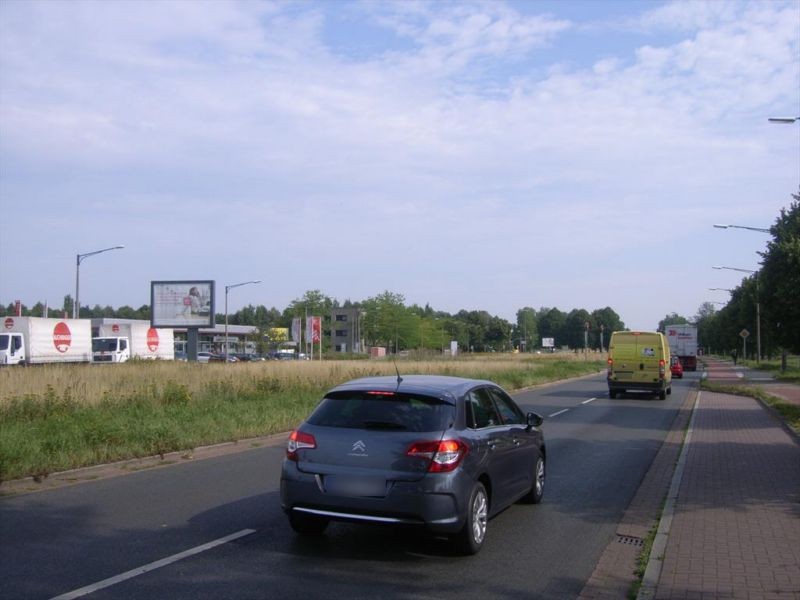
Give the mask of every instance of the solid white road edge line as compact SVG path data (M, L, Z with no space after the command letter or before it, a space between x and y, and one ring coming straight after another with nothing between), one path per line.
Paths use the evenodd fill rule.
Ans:
M598 398L594 397L596 398L591 398L582 402L583 405L587 404L596 400Z
M165 558L131 570L115 576L52 598L51 600L68 600L81 597L102 589L173 563L242 537L255 533L255 529L243 529L243 530Z
M552 418L567 412L571 409L568 408L554 413L548 416L548 418Z

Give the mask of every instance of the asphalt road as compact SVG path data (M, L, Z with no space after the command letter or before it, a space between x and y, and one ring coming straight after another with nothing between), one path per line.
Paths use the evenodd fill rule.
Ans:
M544 428L548 449L548 475L544 502L537 506L515 505L489 522L487 542L477 557L454 556L446 541L410 530L333 523L324 537L313 541L294 536L279 506L278 484L283 447L270 447L53 490L0 500L0 598L53 598L235 534L242 536L91 592L86 598L169 598L198 600L205 598L499 598L574 598L582 589L654 457L692 381L700 375L687 372L685 380L674 380L673 393L665 402L631 395L610 401L602 375L514 395L522 407L546 416Z

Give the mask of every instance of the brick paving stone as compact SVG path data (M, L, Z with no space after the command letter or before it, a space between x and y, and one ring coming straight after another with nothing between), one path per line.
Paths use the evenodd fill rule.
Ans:
M656 594L656 600L681 600L692 598L800 599L800 444L753 398L705 392L701 395ZM720 378L731 376L727 370Z

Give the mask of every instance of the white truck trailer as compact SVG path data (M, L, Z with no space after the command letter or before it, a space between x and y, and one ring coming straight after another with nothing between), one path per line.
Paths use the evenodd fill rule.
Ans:
M0 328L0 365L13 365L82 362L90 362L92 358L91 323L89 319L58 319L35 317L13 317L2 318L2 328Z
M157 359L164 360L174 360L174 337L172 329L160 329L153 328L146 322L121 322L117 323L104 323L98 327L98 336L92 339L93 361L101 363L123 363L133 358L149 360Z
M697 367L698 338L696 326L687 324L682 324L678 325L669 325L665 326L665 332L670 348L671 354L678 356L684 370L692 371L696 371Z

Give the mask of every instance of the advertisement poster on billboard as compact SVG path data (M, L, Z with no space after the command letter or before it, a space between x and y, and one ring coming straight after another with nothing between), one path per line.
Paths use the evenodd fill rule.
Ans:
M175 327L214 327L214 281L206 280L191 280L187 281L151 281L151 319L152 327L160 327L164 328Z

